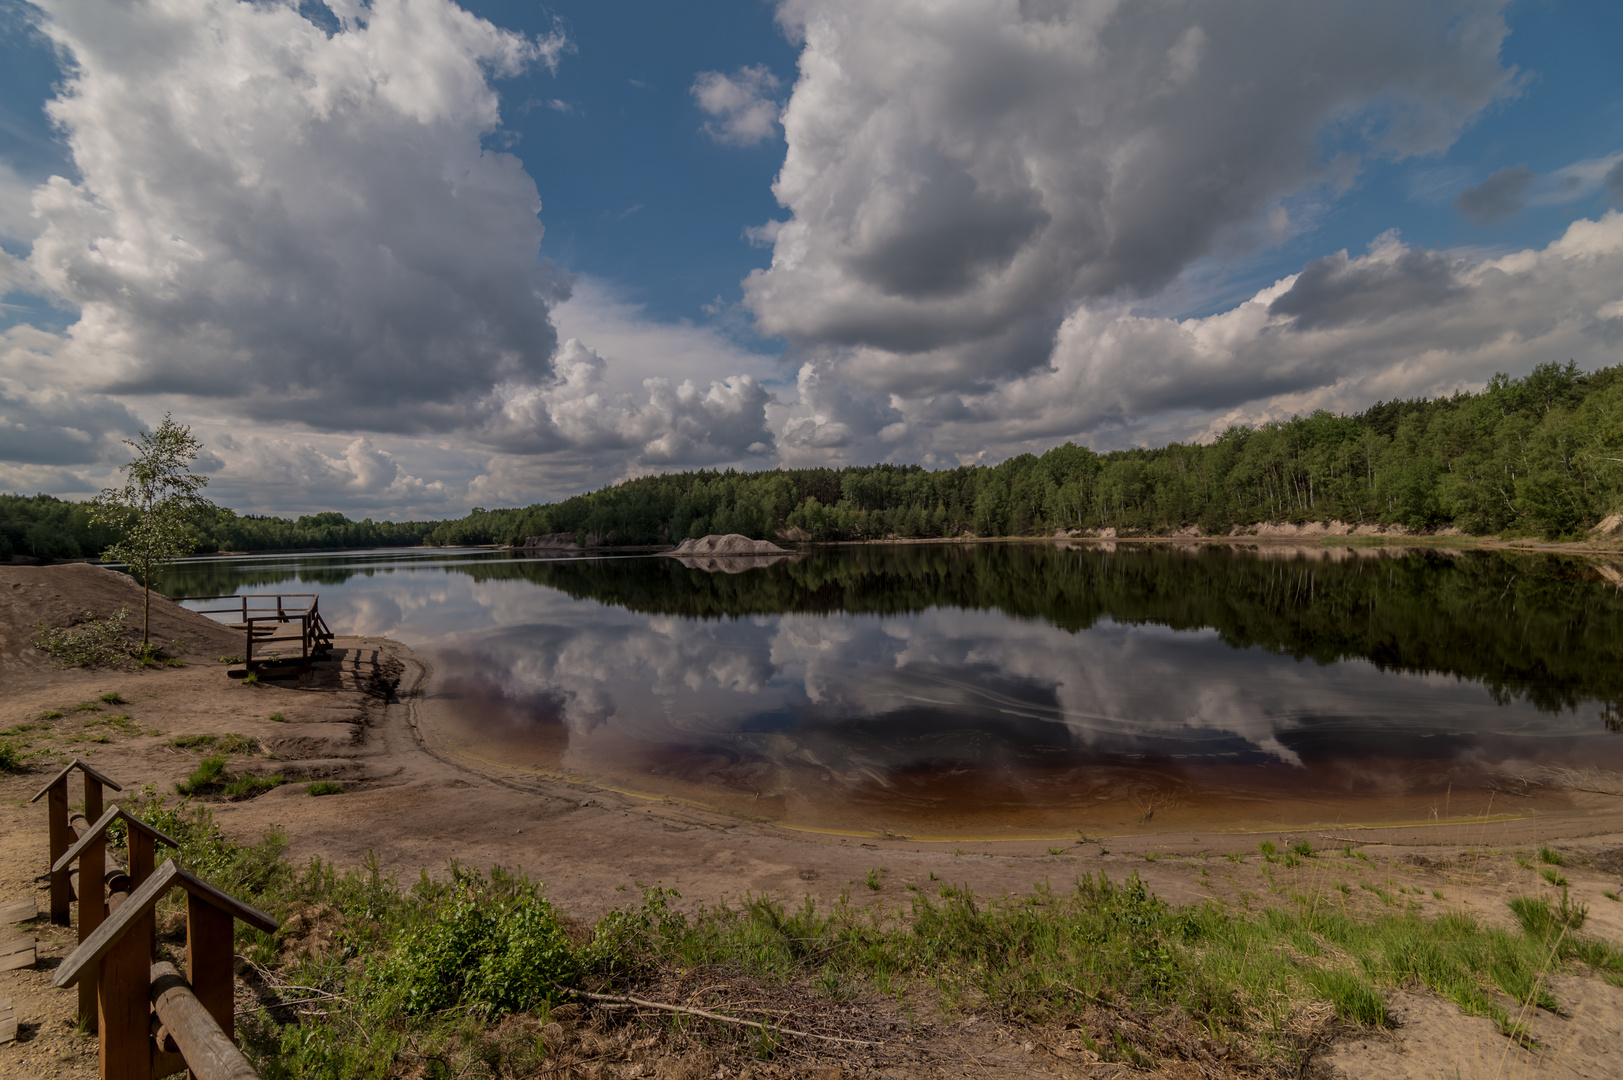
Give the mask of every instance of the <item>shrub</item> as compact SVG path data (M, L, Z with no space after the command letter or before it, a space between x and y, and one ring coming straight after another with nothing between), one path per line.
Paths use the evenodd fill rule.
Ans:
M21 770L21 754L15 745L8 741L0 741L0 772L14 772Z
M41 623L35 624L34 645L49 654L59 666L95 668L127 665L131 659L130 649L123 639L123 624L128 615L128 607L121 607L116 614L101 618L89 610L78 624L59 628L47 628Z
M562 997L555 987L571 985L578 971L575 958L551 904L533 890L500 904L478 895L478 876L457 872L462 895L439 908L431 920L403 936L381 971L381 981L399 994L406 1013L425 1014L460 1006L486 1017L530 1009Z

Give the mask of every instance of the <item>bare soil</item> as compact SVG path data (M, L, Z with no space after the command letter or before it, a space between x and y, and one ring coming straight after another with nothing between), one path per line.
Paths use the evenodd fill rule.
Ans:
M174 646L184 666L110 671L57 668L30 641L33 624L60 625L87 611L138 610L141 594L124 576L86 565L0 568L0 732L24 749L26 772L0 775L0 902L30 895L46 910L44 809L27 801L64 761L79 755L134 793L145 786L171 793L209 750L174 746L177 735L242 735L253 745L231 756L231 771L282 775L288 782L255 798L210 807L227 833L247 841L284 827L295 861L318 855L354 867L371 855L404 881L448 864L518 867L543 880L559 909L583 924L639 897L639 885L675 885L690 907L765 895L903 906L914 893L946 881L988 896L1019 894L1044 881L1060 889L1081 873L1137 874L1171 904L1213 900L1244 912L1300 898L1355 910L1466 911L1487 924L1511 926L1508 898L1550 890L1532 853L1543 843L1562 851L1573 899L1590 905L1587 933L1623 944L1623 904L1604 895L1623 891L1623 777L1546 776L1515 817L1340 833L1320 829L1258 833L1140 829L1072 840L939 843L793 832L666 800L652 800L460 756L442 738L428 666L397 642L341 637L332 658L301 678L250 685L232 679L218 658L242 652L238 634L153 596L153 637ZM1125 1076L1127 1067L1090 1061L1075 1032L1027 1028L986 1018L941 1023L903 1015L892 1000L858 1000L830 1028L880 1032L892 1049L844 1049L798 1043L776 1063L743 1067L702 1047L651 1042L621 1014L596 1009L558 1018L556 1031L518 1034L557 1042L557 1076ZM1302 1020L1323 1038L1307 1072L1314 1077L1623 1076L1623 989L1563 974L1551 984L1562 1010L1533 1018L1537 1050L1527 1051L1423 989L1408 987L1392 997L1399 1026L1386 1032L1340 1028L1321 1015ZM74 993L49 989L50 972L75 944L71 932L40 920L0 931L36 934L42 959L34 969L0 973L0 998L13 998L21 1025L19 1042L0 1048L0 1077L90 1077L95 1069L95 1041L73 1030ZM1194 1042L1162 1063L1162 1076L1230 1076L1236 1070ZM1256 845L1265 838L1284 846L1305 838L1321 852L1293 868L1259 859ZM315 779L341 782L342 795L309 797ZM874 868L884 868L879 890L865 884Z

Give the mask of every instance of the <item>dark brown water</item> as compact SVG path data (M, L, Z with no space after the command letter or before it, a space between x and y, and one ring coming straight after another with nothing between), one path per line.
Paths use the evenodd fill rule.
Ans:
M429 657L438 671L431 704L452 741L474 757L710 805L796 827L931 836L1102 833L1126 827L1221 828L1452 818L1516 808L1505 792L1553 767L1623 769L1623 595L1593 564L1562 556L1410 550L992 544L825 548L796 561L732 574L705 572L659 558L529 560L484 551L431 556L395 553L198 562L165 583L173 594L254 589L316 592L336 631L393 635Z

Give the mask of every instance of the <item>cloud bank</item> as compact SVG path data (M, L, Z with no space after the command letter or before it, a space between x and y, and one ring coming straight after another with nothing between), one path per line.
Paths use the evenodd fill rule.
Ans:
M844 374L873 389L910 395L1015 376L1047 360L1059 323L1081 302L1153 293L1277 201L1332 178L1323 143L1333 142L1344 156L1400 157L1442 150L1485 105L1514 91L1514 77L1497 56L1506 29L1497 4L1334 3L1144 4L900 0L878 5L852 0L783 0L779 18L803 44L799 77L783 117L789 149L773 190L792 216L775 235L771 266L748 278L745 299L763 329L804 347L844 350Z
M992 460L1074 438L1101 448L1208 435L1228 424L1480 385L1495 369L1521 373L1542 360L1616 363L1623 328L1623 220L1623 150L1540 173L1518 166L1488 175L1430 163L1487 109L1521 92L1526 80L1502 60L1503 0L1125 3L1058 0L779 0L778 21L801 51L792 88L761 64L699 72L687 92L704 123L689 135L709 155L786 140L775 188L782 220L742 222L728 240L770 249L770 263L742 281L742 306L717 297L710 326L652 320L623 287L540 261L542 197L502 126L500 80L526 72L544 80L573 49L562 31L531 38L494 26L446 0L344 0L322 28L290 2L44 0L36 18L66 66L50 110L76 171L38 184L0 165L0 288L65 312L63 333L20 324L0 338L0 489L90 493L122 454L121 439L167 410L194 423L220 460L214 493L245 510L429 514L554 498L644 472L703 467ZM1362 251L1313 252L1292 272L1213 313L1202 275L1285 242L1309 244L1317 221L1379 161L1445 176L1427 198L1485 227L1536 206L1593 204L1561 237L1525 252L1436 250L1387 232Z

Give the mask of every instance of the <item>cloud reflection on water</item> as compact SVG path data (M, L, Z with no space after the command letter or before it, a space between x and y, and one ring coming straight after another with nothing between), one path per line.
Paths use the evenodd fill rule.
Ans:
M391 636L426 654L442 674L435 693L460 713L468 733L518 759L542 745L556 768L597 777L669 776L746 791L755 799L792 799L814 779L848 800L860 792L926 801L951 776L1024 798L1043 775L1068 799L1131 775L1182 785L1213 769L1244 782L1375 793L1412 790L1417 768L1439 786L1464 769L1623 759L1623 740L1596 723L1594 703L1610 691L1566 682L1555 697L1534 684L1461 678L1449 659L1490 650L1376 635L1366 647L1349 636L1326 652L1323 632L1290 606L1244 608L1234 599L1262 586L1243 575L1263 565L1269 580L1287 581L1267 562L1225 554L1205 570L1231 584L1207 599L1229 621L1214 630L1186 611L1159 621L1108 575L1069 596L1073 607L1036 617L944 599L863 613L862 578L843 578L844 607L796 609L804 600L739 603L740 615L698 618L674 613L706 589L748 588L628 560L551 567L569 577L538 577L512 562L385 565L320 583L323 609L339 631ZM1393 593L1360 592L1394 580L1390 557L1378 577L1325 577L1317 586L1324 602L1390 610ZM1153 563L1151 555L1045 552L1032 564L1056 582L1061 559ZM1466 571L1443 563L1414 570L1432 589L1459 588ZM816 566L802 567L804 596L823 600L829 579ZM1268 648L1248 647L1238 624L1271 634ZM1561 623L1558 645L1588 631ZM1097 605L1083 618L1077 596ZM872 580L897 576L888 564Z

